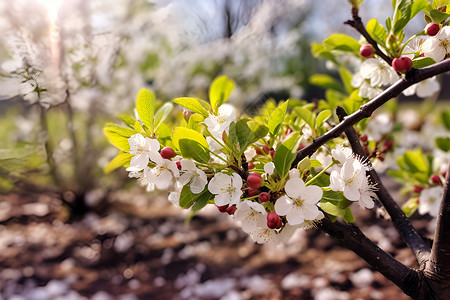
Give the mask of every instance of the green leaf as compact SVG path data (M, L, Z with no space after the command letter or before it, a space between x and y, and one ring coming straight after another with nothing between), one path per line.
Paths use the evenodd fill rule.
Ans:
M134 125L133 129L138 133L140 133L144 131L144 130L140 122L141 121L136 120L134 124Z
M323 41L323 44L327 49L332 50L339 50L349 52L359 53L360 45L358 41L349 36L344 34L337 33L331 35Z
M324 122L325 122L331 117L332 113L330 110L323 110L317 115L315 124L315 128L317 129L322 126Z
M405 27L410 20L411 16L411 10L412 0L397 0L394 12L393 23L393 32L396 36Z
M338 81L332 77L328 75L324 74L313 74L309 79L309 83L320 87L326 89L330 89L343 93L345 93L345 91L341 84Z
M194 130L182 127L178 127L174 130L172 139L174 144L176 148L180 150L184 158L192 158L200 162L208 163L210 158L208 145L206 140L203 135Z
M450 151L450 138L446 137L447 138L441 137L437 137L435 141L438 148L439 148L443 151L446 152Z
M319 163L321 162L315 159L310 159L311 165L312 168L319 167L323 166L322 165L322 163Z
M412 59L412 64L413 68L423 68L432 65L436 63L433 58L429 57L420 57L413 60Z
M206 117L210 116L209 115L210 107L209 103L199 98L185 97L181 97L173 100L173 102L182 106L189 110L194 111L192 112L198 113Z
M278 143L273 159L274 164L277 172L280 176L282 178L286 176L291 168L291 166L296 156L296 151L301 140L299 137L299 133L295 132L283 143Z
M270 129L266 126L254 120L250 120L248 123L249 126L252 131L253 135L253 137L250 143L248 144L251 144L257 141L262 138L263 138L268 134L269 130Z
M209 192L206 186L205 189L201 194L200 192L199 196L195 199L195 202L193 206L192 205L192 210L194 213L200 210L206 206L210 200L214 198L214 195Z
M120 116L119 114L119 117L128 127L133 128L134 128L134 125L136 121L133 117L130 116L125 114L121 114Z
M104 128L104 133L107 137L108 141L120 150L124 152L128 152L130 148L129 146L128 139L133 135L137 133L136 131L125 127L122 127L112 123L108 123Z
M419 199L415 198L410 198L409 200L405 202L402 206L402 209L405 214L408 218L418 209L419 204L417 200Z
M411 10L411 14L410 19L414 18L418 13L424 9L428 9L427 10L431 9L431 4L426 0L416 0L412 2Z
M223 75L218 77L214 80L210 86L209 93L209 97L212 109L215 113L217 110L222 104L226 102L228 98L235 86L235 82Z
M297 115L302 119L313 129L315 128L314 125L314 116L312 112L308 109L304 107L297 107L294 109Z
M268 123L269 132L274 135L276 135L281 127L285 117L288 105L289 100L287 100L276 108L272 113L269 118Z
M234 144L239 144L239 146L240 152L245 150L245 149L249 143L253 138L253 134L247 123L250 120L246 119L242 119L237 122L233 122L230 126L229 132L231 140L232 140Z
M380 45L385 45L388 34L386 29L380 24L379 24L377 19L372 19L367 23L366 28L367 31L374 40Z
M120 152L117 156L110 161L103 169L104 173L109 173L116 169L125 165L130 162L130 161L133 156L132 154L124 153L125 152Z
M186 186L183 186L180 196L179 203L181 207L187 209L191 207L192 206L199 195L197 194L193 194L190 189L190 186L188 185L184 185Z
M345 91L349 94L353 91L356 89L351 85L351 83L353 76L351 72L346 68L345 67L341 67L340 66L339 71L340 76L345 88Z
M163 121L164 122L171 112L173 108L173 104L171 103L166 103L160 107L156 113L154 117L154 129L157 130L157 129Z
M406 162L412 171L428 174L430 170L430 167L427 159L420 149L416 149L418 150L406 150L403 156Z
M450 111L443 111L441 114L442 120L444 125L447 129L448 130L450 131Z
M154 93L150 90L145 89L141 89L138 94L136 98L136 109L139 116L145 126L153 132L154 127L153 126L153 121L155 109L155 97Z
M347 207L345 211L345 213L344 218L343 218L345 222L350 223L354 223L355 219L351 211L350 207Z
M432 21L439 24L440 23L444 22L450 15L450 14L449 14L445 12L440 11L436 9L432 9L430 12L430 17Z

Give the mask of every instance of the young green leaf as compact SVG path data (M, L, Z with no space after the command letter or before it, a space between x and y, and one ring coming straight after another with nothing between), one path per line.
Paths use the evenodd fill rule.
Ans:
M440 137L436 138L435 142L438 148L439 148L443 151L446 152L450 151L450 138L446 137Z
M448 130L450 131L450 111L444 111L441 113L441 117L444 125L447 129Z
M156 113L154 117L154 129L157 130L161 123L165 121L165 120L171 112L173 108L173 104L171 103L166 103L160 107Z
M153 121L155 109L155 97L154 93L150 90L145 89L141 89L138 94L136 98L136 109L139 117L147 128L153 131L154 127L153 126Z
M180 150L184 158L192 158L200 162L208 163L210 157L208 145L205 137L201 134L194 130L182 127L178 127L174 129L172 140L176 148Z
M108 123L104 128L104 133L111 144L112 144L120 150L124 152L128 152L130 148L128 141L129 138L133 135L137 133L136 131L125 127L122 127L112 123Z
M387 30L380 24L379 24L377 19L372 19L367 23L366 28L367 31L374 40L380 45L385 45L388 34Z
M352 52L359 53L360 45L360 43L348 35L336 33L331 35L323 41L323 44L327 49L332 50L339 50L348 52Z
M429 57L420 57L413 60L412 61L412 67L415 68L423 68L432 65L436 63L433 58Z
M291 166L296 156L296 151L299 145L301 140L299 137L299 133L295 132L283 143L278 143L273 159L274 164L277 172L280 176L282 178L286 176L291 168Z
M289 101L290 100L287 100L276 108L272 113L269 118L268 123L269 132L274 135L276 135L281 127L285 117Z
M181 97L173 100L173 102L182 106L189 110L194 111L192 112L198 113L206 117L208 117L209 116L210 106L207 102L199 98L185 97Z
M345 93L345 91L341 84L338 81L332 77L328 75L324 74L313 74L309 79L309 83L320 87L326 89L330 89L343 93Z
M214 195L210 193L206 187L205 186L205 190L201 193L198 196L195 200L195 202L191 209L194 213L200 210L206 206L210 200L214 198Z
M191 207L192 206L199 195L197 194L193 194L190 189L190 186L188 185L184 185L186 186L183 186L180 196L179 203L181 207L187 209Z
M294 109L297 115L302 119L313 129L315 128L314 124L315 122L313 113L308 109L304 107L297 107Z
M214 80L210 86L209 93L209 97L212 109L215 113L217 110L222 104L226 102L228 98L235 86L235 82L223 75L218 77Z
M330 110L323 110L317 115L315 123L315 128L317 129L322 126L324 122L325 122L331 117L332 113Z
M400 33L410 20L411 18L411 10L412 0L396 0L396 3L393 18L393 32L396 36L399 32Z
M103 169L104 173L106 174L111 172L116 169L125 165L130 162L130 161L133 156L133 155L128 153L122 152L120 152L117 156L110 161Z

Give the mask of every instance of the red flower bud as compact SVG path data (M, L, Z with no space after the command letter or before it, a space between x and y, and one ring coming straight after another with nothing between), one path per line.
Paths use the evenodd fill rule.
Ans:
M247 193L249 197L255 196L256 195L260 193L260 191L256 189L250 188L249 189Z
M233 215L237 209L236 205L231 205L233 206L229 206L226 210L226 211L229 215Z
M223 206L215 206L217 207L219 211L223 213L227 211L227 209L229 206L230 205L225 205Z
M400 56L402 57L394 58L394 60L392 62L392 66L396 72L403 73L405 73L409 71L412 67L412 62L410 58L405 56Z
M273 161L274 153L275 155L275 150L273 149L271 150L270 151L270 155Z
M269 212L267 215L267 226L271 229L273 229L280 228L282 224L281 223L280 217L274 212Z
M254 169L255 167L256 166L252 163L249 163L248 166L248 170Z
M431 182L439 185L443 183L442 182L440 178L437 174L434 174L430 176L430 180Z
M260 202L265 202L270 201L270 194L266 192L261 192L263 193L260 193L258 198Z
M423 187L419 186L414 186L413 188L413 192L416 193L420 193L423 189Z
M174 157L176 155L174 150L170 147L164 147L160 152L162 158L166 159L170 159Z
M430 36L434 36L439 32L440 28L439 24L438 24L434 22L430 22L425 28L425 33Z
M263 152L260 151L260 149L256 148L256 153L259 154L265 154L269 153L270 149L267 145L264 145L260 147Z
M259 173L255 173L254 172L250 173L247 179L247 185L251 188L255 189L256 190L260 188L261 186L261 176Z
M181 170L182 169L181 162L180 161L176 161L176 163L178 170Z
M363 143L366 143L368 140L368 136L365 134L361 136L360 139Z
M370 44L366 44L366 45L361 46L360 51L360 55L365 58L369 58L372 57L375 52L375 51L374 47Z

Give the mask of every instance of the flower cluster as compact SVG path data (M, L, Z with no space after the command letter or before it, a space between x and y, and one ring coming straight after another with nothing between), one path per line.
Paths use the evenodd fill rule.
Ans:
M257 243L279 244L287 241L298 228L308 228L326 217L335 218L340 217L349 222L354 221L349 206L356 201L363 208L372 208L375 188L366 175L367 168L352 152L350 148L338 145L324 156L322 163L315 159L306 158L296 165L291 164L303 138L308 141L319 127L312 124L308 125L294 112L289 116L286 102L275 108L267 119L253 120L244 117L239 119L235 108L225 103L224 95L229 95L234 83L225 77L220 77L211 84L210 103L194 98L178 98L173 101L192 110L186 127L174 127L170 137L162 138L160 129L155 127L155 117L161 113L156 111L153 119L148 117L148 106L153 106L151 91L141 91L136 101L137 117L131 129L114 126L104 128L108 138L123 151L121 164L127 166L129 177L136 178L147 191L160 190L170 190L169 201L183 208L191 208L195 212L209 204L215 205L219 211L232 215L246 233ZM292 130L284 120L293 117L298 118L298 122L304 128L308 126L310 134L306 137ZM323 122L315 121L324 127Z

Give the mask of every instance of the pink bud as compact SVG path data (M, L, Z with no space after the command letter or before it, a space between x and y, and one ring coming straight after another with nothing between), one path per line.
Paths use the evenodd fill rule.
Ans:
M413 192L416 193L420 193L423 189L423 187L419 186L414 186L413 188Z
M261 149L264 153L263 153L258 149L256 149L256 153L259 154L265 154L269 153L270 149L267 145L264 145L260 147Z
M182 169L181 162L180 161L176 161L176 163L178 170L181 170Z
M250 188L249 189L247 193L249 197L251 197L259 194L260 191L256 189Z
M249 163L248 166L248 170L254 169L255 168L255 164L251 163Z
M166 159L170 159L174 157L176 155L174 150L172 148L168 147L164 147L161 151L160 153L162 158Z
M261 176L259 173L255 173L254 172L250 173L247 179L247 185L251 188L255 189L256 190L260 188L261 186Z
M226 210L226 211L229 215L233 215L237 209L236 205L231 205L233 206L229 206Z
M280 218L277 213L273 212L269 212L267 215L267 226L271 229L273 229L281 227L281 221ZM280 225L279 227L276 226Z
M217 207L219 211L223 213L227 211L227 209L229 206L230 205L225 205L223 206L215 206Z
M409 71L412 67L412 62L410 58L405 56L400 56L402 57L394 58L394 60L392 62L392 66L396 72L403 73L405 73Z
M263 193L260 193L258 198L260 202L265 202L270 201L270 194L266 192L261 192Z
M368 140L368 136L364 134L364 135L361 136L360 139L363 143L366 143Z
M438 24L434 22L430 22L425 28L425 33L430 36L434 36L439 32L440 28L439 24Z
M440 178L437 174L434 174L430 176L430 179L432 183L439 184L439 185L443 183L442 182Z
M375 52L375 50L371 44L368 44L361 46L360 51L360 55L365 58L369 58L372 57Z

